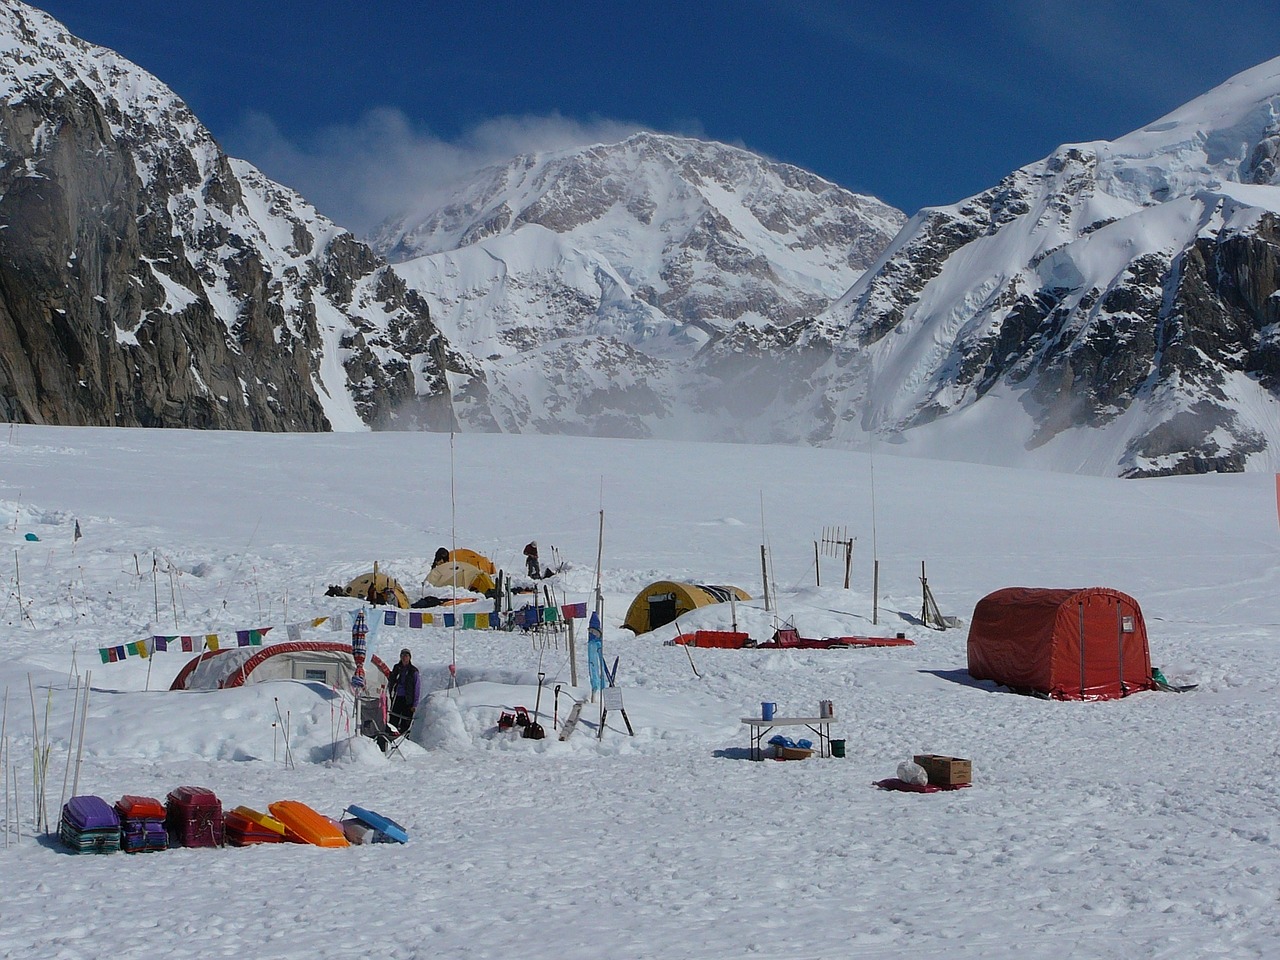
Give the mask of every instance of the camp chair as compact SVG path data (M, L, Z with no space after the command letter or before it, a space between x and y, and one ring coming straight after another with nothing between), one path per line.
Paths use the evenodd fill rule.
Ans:
M377 697L361 697L361 734L375 740L388 758L394 755L399 755L403 761L408 759L400 752L400 748L408 737L412 724L402 731L391 725L382 714L381 705Z
M393 727L387 726L389 737L385 740L384 753L388 759L394 756L398 756L407 763L407 758L401 753L400 749L404 742L408 739L412 724L404 730L399 732Z

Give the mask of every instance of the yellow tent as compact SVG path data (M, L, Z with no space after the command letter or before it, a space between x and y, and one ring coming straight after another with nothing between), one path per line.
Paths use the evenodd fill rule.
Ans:
M395 579L375 570L357 577L348 583L345 589L349 596L364 600L368 599L370 584L374 587L375 594L385 594L388 598L385 603L404 609L411 607L407 595Z
M467 548L462 548L451 551L448 559L473 566L483 573L492 576L497 573L497 569L493 562L487 557Z
M479 593L484 593L494 588L494 582L487 573L471 564L452 560L433 567L426 578L428 583L437 587L445 587L456 586L461 589Z
M751 600L750 596L738 587L695 584L663 580L650 584L639 592L630 606L623 626L638 634L644 633L674 621L677 617L697 608L734 599L739 600Z

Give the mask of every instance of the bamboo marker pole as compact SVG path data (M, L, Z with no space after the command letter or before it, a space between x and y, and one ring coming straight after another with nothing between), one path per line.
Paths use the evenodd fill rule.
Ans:
M40 787L39 792L40 800L39 821L48 833L49 821L47 807L47 776L51 747L48 728L53 696L53 690L51 685L48 690L44 720L44 728L42 736L42 744L40 768Z
M20 570L19 556L16 548L15 550L15 580L20 616L20 620L25 617L29 620L31 619L26 610L21 591ZM34 623L32 620L32 625L34 628Z
M58 809L61 813L66 801L66 791L69 778L71 758L75 744L79 704L80 678L77 673L75 695L73 701L73 713L70 734L68 738L67 758L64 770L64 780Z
M176 593L174 581L173 566L171 562L167 563L168 568L171 592L171 606L174 620L175 632L179 627Z
M86 673L84 698L80 721L80 734L77 749L77 753L72 788L72 796L78 796L78 781L82 757L88 711L88 707L91 688L91 671Z
M4 799L5 811L4 827L5 837L5 847L9 848L10 822L9 793L9 768L7 728L7 711L8 689L6 685L3 701L3 709L0 715L0 765L4 765L4 785L5 795Z
M38 760L40 748L39 728L37 718L37 712L34 697L34 688L31 674L27 673L28 680L32 720L32 771L33 775L32 786L33 810L38 809L37 797L38 783ZM35 827L39 828L38 822Z

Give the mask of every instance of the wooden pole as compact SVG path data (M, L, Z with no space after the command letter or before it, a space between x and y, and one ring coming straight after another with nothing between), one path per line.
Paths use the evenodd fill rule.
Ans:
M814 542L815 562L815 585L820 587L820 570L819 547L819 542L815 540Z
M764 608L767 613L770 609L766 554L766 547L763 543L761 546L761 560L763 588Z
M576 688L578 683L577 676L576 658L575 627L573 617L568 617L568 650L570 663L571 677L571 685Z
M879 569L879 562L877 558L873 563L873 625L878 624L878 591Z

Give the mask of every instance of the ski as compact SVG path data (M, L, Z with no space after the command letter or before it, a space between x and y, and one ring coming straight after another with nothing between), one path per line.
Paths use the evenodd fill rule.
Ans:
M581 713L585 700L576 700L569 714L561 728L559 740L564 741L568 740L573 733L575 729Z

